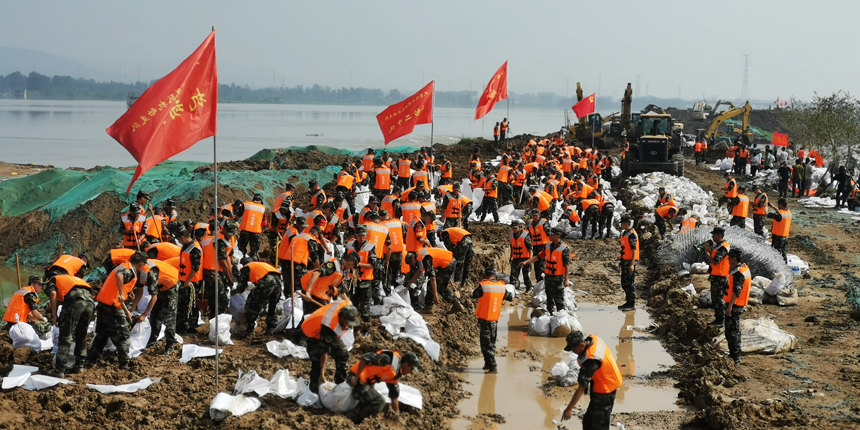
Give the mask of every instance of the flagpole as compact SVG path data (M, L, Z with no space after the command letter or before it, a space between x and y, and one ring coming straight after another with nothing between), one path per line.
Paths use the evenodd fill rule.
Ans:
M434 133L435 117L435 83L434 81L433 90L432 100L431 107L431 126L430 147L431 159L435 160L435 150L433 146ZM433 170L433 166L428 166L431 173L430 179L431 181L431 188L435 188L434 181L435 173Z
M217 150L216 135L213 135L213 169L214 191L214 209L215 231L212 232L215 240L213 240L214 254L217 261L217 255L220 227L220 223L218 219L219 208L218 201L218 187L217 164ZM219 340L218 336L219 332L218 313L218 288L219 274L216 266L216 272L214 278L214 285L215 333L215 368L216 372L215 379L216 390L217 392L219 381Z

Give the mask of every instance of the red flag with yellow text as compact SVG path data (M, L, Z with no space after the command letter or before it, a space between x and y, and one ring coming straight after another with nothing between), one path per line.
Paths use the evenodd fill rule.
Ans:
M788 135L783 133L778 132L774 131L772 139L771 144L775 146L779 146L788 147L789 143Z
M382 112L376 116L386 145L391 141L403 136L412 132L415 126L419 124L433 123L433 114L432 110L433 106L434 84L435 80L431 82L411 96L398 103L391 105Z
M217 89L217 74L214 35L214 29L198 48L174 70L150 86L121 117L106 129L107 133L121 144L139 163L127 191L142 174L159 163L187 149L202 139L216 134Z
M595 93L581 100L572 107L573 111L574 111L577 118L581 118L587 116L595 111L595 97L596 93Z
M479 100L475 115L475 120L480 119L492 110L496 102L506 99L508 95L507 68L508 62L506 61L497 71L488 83L484 91Z

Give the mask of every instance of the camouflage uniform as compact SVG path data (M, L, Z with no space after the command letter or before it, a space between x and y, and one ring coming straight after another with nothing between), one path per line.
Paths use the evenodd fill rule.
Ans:
M84 366L87 356L87 331L95 309L95 304L91 291L85 288L79 287L71 289L65 296L61 312L58 318L59 334L58 348L56 356L55 367L58 373L65 373L66 364L70 361L71 342L75 341L75 367Z
M328 327L322 326L320 332L320 339L307 338L307 351L311 362L310 379L310 388L312 392L317 392L319 378L322 375L321 356L326 353L335 360L335 370L334 381L337 385L346 380L348 369L347 362L349 358L349 353L344 344L334 331Z
M374 388L372 384L359 382L352 390L352 397L359 401L356 408L357 414L355 420L356 423L361 423L364 419L381 413L385 408L386 402L383 396Z
M371 320L370 308L375 280L358 280L354 290L350 296L350 300L358 310L362 320L366 322ZM370 245L369 247L367 264L373 265L375 274L379 265L374 246ZM369 243L365 241L359 248L360 249ZM349 243L346 248L351 248ZM348 252L359 252L357 250ZM356 270L360 272L361 268ZM351 242L352 246L355 244Z
M314 270L319 273L319 277L322 278L334 274L337 270L338 266L333 262L327 262ZM309 300L303 300L303 311L304 315L309 315L314 312L321 307L314 303ZM323 303L324 306L326 303Z
M482 319L478 319L479 325L479 335L481 351L484 359L485 368L496 368L495 353L495 349L497 334L497 321L487 321Z
M93 363L98 361L105 346L108 339L112 341L115 346L119 362L121 366L125 365L129 362L130 334L130 326L123 309L108 305L99 302L97 305L96 334L89 352L89 361Z
M411 305L416 310L420 309L419 304L420 300L421 288L425 281L425 275L423 265L417 259L409 266L410 270L406 275L406 281L407 283L418 270L422 273L420 274L414 283L417 285L417 288L412 288L408 285L406 285L409 291Z
M175 343L176 325L178 294L178 284L165 291L159 292L157 287L150 289L150 294L154 297L158 298L152 308L150 319L152 330L148 345L156 342L162 323L165 327L165 343L168 347Z
M204 280L205 296L208 303L208 307L209 313L208 318L213 318L218 314L222 314L227 312L228 304L229 299L227 295L227 277L223 272L203 269ZM220 261L232 258L227 253L227 247L229 247L229 239L217 239L216 266L220 268ZM218 281L218 288L216 292L214 284L215 282L215 276L219 276ZM218 308L216 314L215 303L216 293L218 299Z
M245 306L245 316L247 332L251 333L256 325L256 321L263 309L265 307L274 301L276 306L281 293L281 283L277 273L269 273L260 279L254 289L252 289L247 298ZM250 270L249 266L244 266L240 274L239 286L237 292L242 293L246 289ZM267 328L274 328L277 324L275 311L275 307L269 306L266 319L266 324Z

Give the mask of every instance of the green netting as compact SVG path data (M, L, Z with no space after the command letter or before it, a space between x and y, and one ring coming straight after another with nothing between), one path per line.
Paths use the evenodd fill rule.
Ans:
M366 153L366 149L360 150L355 150L343 149L326 146L322 146L310 145L312 146L281 148L283 149L264 149L249 157L249 160L273 161L281 151L288 151L301 152L318 151L328 155L344 155L359 156ZM390 153L411 153L419 150L419 147L409 146L399 146L395 147L376 148L374 153L379 154L386 150Z
M756 135L756 137L764 139L771 140L774 133L753 126L749 126L749 131ZM742 127L742 121L733 119L730 119L725 121L725 123L734 127Z
M52 221L82 204L110 190L123 195L131 179L133 171L107 167L89 172L72 171L63 169L51 169L32 176L0 182L0 210L4 216L16 216L35 209L40 209L48 212ZM202 190L213 183L212 172L193 173L194 169L208 163L167 161L151 169L138 179L132 191L132 196L140 189L152 191L152 200L155 205L170 197L180 200L197 198ZM237 189L260 190L265 194L273 195L275 187L281 187L294 176L304 183L313 178L322 183L330 182L340 167L330 166L321 170L272 170L250 171L219 171L219 184Z

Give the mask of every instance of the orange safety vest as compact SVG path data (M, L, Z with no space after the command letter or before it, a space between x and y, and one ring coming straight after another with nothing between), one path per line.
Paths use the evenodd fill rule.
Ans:
M485 279L480 282L483 293L478 302L475 313L476 317L485 321L498 321L501 311L501 305L506 293L506 286L504 281L492 281Z
M534 223L530 223L528 228L531 238L533 246L537 246L544 245L550 242L546 231L547 219L540 219L537 225L532 224Z
M165 260L164 261L164 262L174 267L175 268L180 271L180 275L181 275L180 264L180 257L176 257Z
M128 216L128 214L124 214L121 218L124 230L133 230L137 233L139 237L146 219L145 215L139 214L136 220L132 221ZM137 245L134 234L124 234L122 245L125 247L132 247Z
M84 264L83 260L77 257L70 255L63 254L50 267L58 267L64 269L68 275L74 275L82 268Z
M421 210L421 204L417 202L409 202L401 204L402 219L404 223L409 224L414 220L420 220Z
M431 247L425 247L418 251L418 259L422 261L426 257L428 256L433 259L432 264L434 268L439 269L447 268L451 263L453 259L453 252L441 248Z
M441 178L452 178L453 172L452 166L450 162L446 162L441 164L440 165Z
M673 218L676 214L677 209L676 206L667 204L657 208L656 211L657 215L664 219L669 218ZM676 213L669 213L674 211Z
M399 178L409 178L411 174L410 169L411 171L411 161L408 159L398 159L398 169L397 173Z
M395 385L399 382L397 376L400 370L401 356L397 351L379 350L376 354L381 354L386 353L392 356L390 364L381 366L380 365L366 364L359 375L358 371L360 363L356 362L350 369L351 373L357 375L360 382L364 383L375 384L380 382Z
M200 244L195 240L183 247L179 257L179 280L186 282L198 282L202 280L202 250ZM192 268L191 259L191 251L195 248L201 251L201 263L196 273L191 273Z
M424 244L419 241L419 239L426 238L426 228L422 228L420 231L416 232L416 227L421 220L414 220L409 226L407 232L406 241L405 243L407 252L417 252L424 247Z
M634 228L623 231L620 236L621 248L621 254L620 258L623 260L631 260L638 261L640 258L640 254L639 239ZM635 251L633 245L630 240L630 237L635 235Z
M502 183L508 183L509 181L510 174L511 170L512 170L510 166L501 166L498 171L497 176L497 180Z
M342 328L339 323L339 313L341 309L350 304L349 300L339 300L326 305L318 309L313 313L305 318L301 326L302 330L308 338L320 339L321 329L323 325L333 330L339 338L347 331Z
M403 252L405 248L402 227L403 226L402 222L396 219L391 219L382 223L388 230L389 246L390 252L394 253L399 252Z
M416 187L419 181L424 182L425 189L429 189L429 175L427 171L422 170L412 173L412 185Z
M214 235L206 235L199 241L202 251L202 268L206 270L217 271L221 271L220 266L216 260L217 257L214 243L216 239ZM226 252L228 260L232 252L232 246L228 246ZM223 233L218 233L217 238L219 240L224 239Z
M696 152L702 152L703 150L703 143L698 141L696 143L695 141L694 150Z
M734 178L730 178L728 182L726 183L725 188L725 197L730 198L734 198L738 196L738 186L736 181Z
M374 162L375 154L364 154L361 158L364 171L369 171L373 168L374 164Z
M165 261L149 259L149 262L152 262L159 269L158 284L158 291L161 292L169 290L175 286L179 281L179 270Z
M110 249L110 256L112 264L116 266L122 263L130 261L131 256L137 251L131 249L118 248L120 249Z
M388 168L377 168L375 171L375 176L374 189L381 190L389 190L391 187L391 170Z
M248 264L249 270L249 278L248 280L256 285L258 281L266 276L271 273L279 275L281 274L280 270L269 264L264 262L251 262Z
M344 276L339 261L333 259L332 261L336 267L335 272L327 276L319 276L315 284L311 286L310 282L314 273L321 269L316 269L305 274L301 279L301 285L303 290L310 296L318 299L324 303L330 302L332 298L337 296L339 292L337 288L342 282ZM329 296L329 287L334 289L333 294Z
M393 204L395 200L398 200L398 197L394 195L386 195L382 200L380 204L380 208L387 213L393 218L396 217L394 206Z
M746 263L741 263L735 270L730 272L728 280L728 288L723 298L725 303L729 303L732 296L734 281L734 276L741 276L744 278L741 292L734 302L734 306L747 306L752 279L750 270Z
M511 249L511 260L518 259L526 259L531 258L530 250L526 248L525 244L525 240L528 236L529 232L522 230L517 237L512 231L509 238Z
M484 183L483 188L485 192L485 197L490 198L498 198L498 186L496 180L488 180Z
M729 275L730 267L727 255L719 263L715 264L710 264L711 270L710 274L716 276L722 276L724 277ZM725 247L727 252L730 251L730 246L727 241L723 241L721 246ZM711 250L711 256L713 259L716 255L718 248Z
M774 220L771 232L771 234L782 237L787 237L789 236L791 221L792 223L792 213L788 210L779 209L778 211L782 217L781 221Z
M581 220L576 210L571 210L570 216L568 217L569 221L573 223L580 222Z
M568 173L572 172L573 168L573 160L567 157L562 159L562 170L564 173Z
M14 293L6 309L3 320L13 324L19 322L27 323L31 310L24 300L25 296L30 293L35 293L35 289L29 286L25 286ZM17 322L15 318L16 314L19 317ZM38 304L38 295L36 301Z
M155 258L162 261L179 256L181 251L180 247L174 243L166 242L160 242L151 245L147 248L147 252L153 249L157 249L157 254Z
M292 191L284 191L275 199L275 203L273 207L273 212L277 212L281 209L282 203L286 200L290 200L290 206L292 206Z
M680 233L683 234L688 233L695 229L698 223L697 219L693 217L685 217L681 223Z
M590 208L591 206L596 205L599 207L600 203L600 201L596 199L585 199L580 202L583 212ZM658 210L659 212L659 207Z
M540 190L536 190L534 197L538 197L538 204L537 209L542 212L546 211L551 207L551 203L553 199L551 195L545 192Z
M65 297L72 288L79 287L87 288L91 290L92 288L88 283L79 277L68 275L58 275L54 277L54 282L57 288L57 302L63 302Z
M448 234L449 240L453 246L457 246L462 241L465 236L472 236L470 232L462 228L456 227L452 227L445 230Z
M662 205L669 204L667 205L677 206L677 205L672 195L668 193L665 193L662 197L658 197L657 201Z
M585 360L592 359L600 361L601 365L594 373L592 377L592 390L594 393L607 394L614 392L622 385L622 376L617 365L610 349L602 339L592 334L588 335L592 340L592 344L578 360L580 365L584 364Z
M555 250L550 250L549 246L543 251L546 258L545 269L545 274L551 276L563 276L568 271L563 261L563 251L569 248L565 242L560 242L559 246Z
M525 171L523 170L519 170L516 172L516 176L514 180L514 185L518 187L519 187L523 186L526 181L527 177Z
M338 176L337 182L337 186L343 187L349 190L352 190L354 183L355 179L352 175L342 170Z
M282 238L278 248L278 259L280 260L291 261L291 239L300 233L297 230L294 226L290 226L285 232Z
M766 215L768 208L768 197L766 193L762 193L755 198L753 210L753 215Z
M132 291L137 280L136 276L132 276L131 279L124 279L125 283L119 287L116 283L115 272L122 269L133 270L130 262L125 262L114 268L112 272L108 274L101 289L95 299L100 303L118 308L122 308L122 304L127 299L130 292Z
M262 233L262 225L264 220L266 209L264 205L251 201L246 201L244 204L244 209L239 228L242 231L253 233Z
M448 195L448 203L445 209L444 217L447 219L450 218L460 218L462 211L462 207L463 205L459 199L450 192Z
M320 188L311 198L311 207L315 209L321 207L326 201L326 196L324 191Z
M308 243L313 240L313 237L306 233L300 233L292 238L290 241L290 249L291 261L297 264L302 264L307 266L310 260L310 255Z
M739 200L738 204L733 207L731 215L735 216L742 217L746 218L748 216L749 208L749 197L743 194L739 194L737 197Z
M161 238L165 229L165 222L166 218L161 215L154 215L146 219L145 224L146 226L145 235L150 237Z
M373 244L375 247L375 253L378 258L383 258L385 249L385 243L389 233L389 229L384 225L378 223L368 222L365 225L367 229L366 241Z

